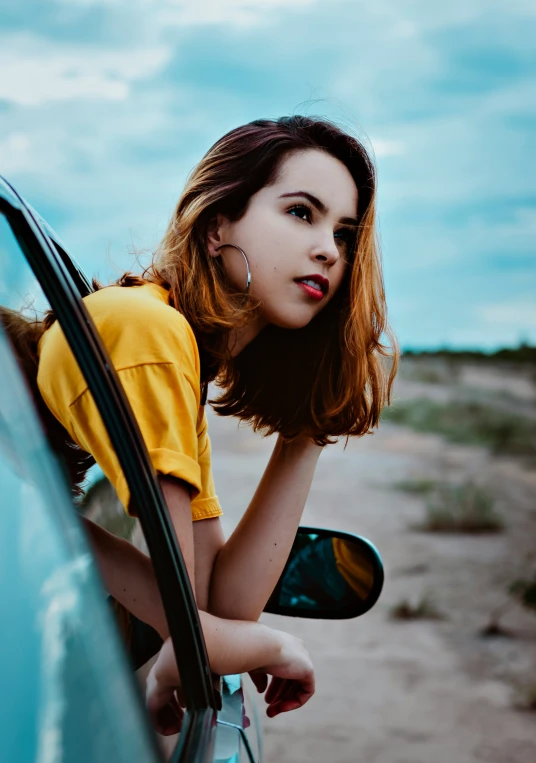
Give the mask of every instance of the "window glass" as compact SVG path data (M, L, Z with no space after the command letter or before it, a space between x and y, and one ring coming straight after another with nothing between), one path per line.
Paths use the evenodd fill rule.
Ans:
M122 644L111 617L108 604L80 523L77 519L67 485L52 454L37 417L27 383L0 322L0 488L2 492L2 510L0 514L0 599L3 626L0 641L0 671L4 696L10 700L1 704L2 751L8 761L78 760L151 761L158 759L140 696ZM16 309L29 304L40 316L48 305L5 219L0 214L0 306Z
M30 321L42 320L50 307L38 281L33 274L5 217L0 214L0 307L20 312L22 316ZM146 549L137 521L128 516L119 502L114 489L105 477L99 465L92 463L81 486L83 493L76 501L77 508L83 514L115 535L131 540L134 538L139 546ZM96 418L100 418L98 413L95 413Z
M10 700L1 704L2 751L7 760L28 761L60 760L95 761L156 760L142 705L136 694L130 670L109 615L86 541L74 514L65 485L48 450L5 336L0 328L0 371L2 391L0 398L0 482L2 493L2 511L0 515L0 598L3 616L0 656L3 694Z
M70 501L70 511L74 521L73 500L77 510L87 518L113 533L129 540L138 548L148 553L139 522L126 514L124 507L128 489L114 449L110 446L107 432L92 396L63 336L59 324L55 323L40 343L39 378L41 391L45 389L44 374L47 340L54 340L54 351L48 354L53 359L48 365L51 395L46 404L37 388L36 375L19 363L40 416L50 449L55 451L56 463L65 475L64 487L78 484L82 495ZM23 312L30 320L43 319L49 306L6 220L0 214L0 307ZM145 665L161 646L161 640L157 632L131 615L110 597L101 616L109 618L111 629L115 621L116 633L121 635L125 658L132 659L131 667ZM123 496L121 504L115 491L105 478L102 470L94 466L87 471L85 481L75 481L72 476L89 451L95 454L106 474L112 475L119 495ZM55 406L59 400L65 408L60 414ZM107 593L100 587L101 599ZM204 680L206 670L198 680ZM68 431L60 431L63 425ZM113 620L109 613L113 608ZM79 391L73 388L80 384Z
M25 313L33 317L36 313L41 314L49 307L38 283L28 265L21 251L18 243L5 217L0 214L0 305L15 310L23 309Z

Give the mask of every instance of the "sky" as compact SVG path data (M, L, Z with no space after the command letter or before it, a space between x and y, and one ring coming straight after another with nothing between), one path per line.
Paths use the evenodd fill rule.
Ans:
M87 273L107 280L136 267L134 251L148 257L159 241L189 172L213 143L227 131L252 119L298 113L328 117L364 141L375 153L379 177L379 221L390 320L403 348L492 348L536 341L536 4L531 0L453 0L441 3L428 0L112 0L3 0L0 15L0 171L52 226Z

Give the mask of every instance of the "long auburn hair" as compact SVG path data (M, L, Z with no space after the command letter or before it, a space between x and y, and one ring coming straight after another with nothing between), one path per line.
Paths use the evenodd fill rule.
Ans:
M398 362L398 348L388 324L376 222L376 174L374 164L362 143L325 119L294 116L277 119L260 119L230 131L214 144L191 173L164 236L149 265L141 275L126 273L115 283L125 287L139 286L149 281L169 289L169 304L183 314L193 329L200 351L203 389L214 380L223 392L210 403L219 414L237 416L265 434L281 433L288 441L305 434L321 446L334 441L335 437L364 435L378 424L381 410L390 400L390 393ZM208 256L207 237L210 224L218 213L235 222L246 213L250 199L257 191L275 181L284 159L293 152L319 148L345 164L358 188L358 225L344 280L327 306L305 327L292 330L269 325L234 358L228 351L229 332L246 321L259 305L232 290L219 259ZM50 437L69 474L75 495L80 493L86 470L95 460L78 447L40 399L36 381L38 340L56 319L50 311L43 321L28 321L20 314L0 307L0 317L12 339ZM93 280L94 289L103 288Z
M377 425L382 408L390 401L390 392L398 361L398 349L388 324L379 245L376 228L376 174L374 164L362 143L325 119L294 116L277 119L260 119L230 131L214 144L190 174L162 241L141 279L127 274L118 283L135 286L147 279L169 289L169 303L185 316L194 331L201 352L204 385L215 379L223 394L209 402L219 414L236 416L267 434L278 432L290 440L304 434L323 446L339 436L363 435ZM328 305L305 327L292 330L269 325L233 359L227 351L229 332L258 307L252 300L245 301L231 290L219 259L207 255L207 232L218 212L234 223L246 213L250 199L259 190L275 181L284 159L293 152L319 148L345 164L358 188L358 225L344 281ZM387 347L381 342L384 336L390 340Z

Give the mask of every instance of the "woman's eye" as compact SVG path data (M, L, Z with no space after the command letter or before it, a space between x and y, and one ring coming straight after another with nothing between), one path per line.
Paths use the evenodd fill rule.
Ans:
M307 206L303 205L295 205L287 211L294 216L310 221L311 217L311 210Z

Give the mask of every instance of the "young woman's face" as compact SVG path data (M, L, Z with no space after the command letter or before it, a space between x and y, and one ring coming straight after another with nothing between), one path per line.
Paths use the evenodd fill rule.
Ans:
M284 328L301 328L323 309L339 288L345 272L346 258L351 252L357 216L358 192L351 174L342 162L321 150L310 149L289 154L283 161L276 182L263 188L252 197L244 216L238 222L231 222L220 216L208 239L209 253L213 256L220 256L230 281L238 291L245 291L247 270L240 251L229 247L215 251L221 244L236 244L247 254L251 272L250 294L260 301L260 319L263 324L271 323Z

